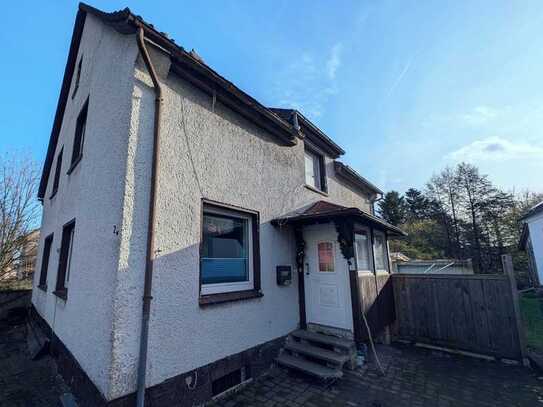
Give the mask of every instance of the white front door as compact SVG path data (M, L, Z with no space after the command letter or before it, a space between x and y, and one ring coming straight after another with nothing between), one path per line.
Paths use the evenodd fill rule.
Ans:
M304 239L306 243L305 254L305 266L304 275L305 289L306 317L308 322L352 331L352 314L348 270L348 265L341 252L337 239L337 233L333 224L310 226L304 229Z

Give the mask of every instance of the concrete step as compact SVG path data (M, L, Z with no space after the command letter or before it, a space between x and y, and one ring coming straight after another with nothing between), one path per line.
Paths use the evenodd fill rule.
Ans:
M336 365L341 368L345 362L349 361L349 355L345 354L341 354L337 352L325 349L305 343L289 340L285 345L285 349L293 353L296 353L308 356L318 360Z
M349 353L354 352L356 349L355 342L351 340L337 337L304 330L295 330L291 335L296 338L318 344L326 345L343 350Z
M344 374L341 370L328 367L309 361L305 359L284 353L283 353L276 358L277 363L283 366L317 377L321 379L341 378Z

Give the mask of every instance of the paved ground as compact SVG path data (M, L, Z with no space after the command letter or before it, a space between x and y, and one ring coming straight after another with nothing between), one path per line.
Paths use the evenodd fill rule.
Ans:
M392 347L380 346L378 350L386 373L384 377L378 376L374 363L369 363L357 371L347 372L343 379L332 385L326 386L304 376L288 373L284 370L275 368L266 376L245 387L240 391L213 404L219 407L273 406L310 407L335 406L399 407L406 406L415 407L512 406L543 406L543 375L539 377L529 369L445 354L409 347ZM26 329L24 325L12 327L0 322L0 407L56 406L60 395L69 390L60 377L55 374L55 364L49 356L36 361L30 361L25 340Z
M418 348L403 346L387 347L383 345L377 349L386 373L384 377L378 375L375 365L371 363L356 371L347 373L342 379L332 386L328 387L302 376L289 373L282 369L276 368L268 375L249 385L239 392L217 402L217 406L225 407L244 406L303 406L310 407L333 406L401 407L405 406L416 407L454 407L475 406L502 407L523 406L530 407L543 406L543 377L539 377L531 370L521 367L434 352Z
M67 387L59 376L55 374L55 364L50 357L44 357L37 361L31 361L26 346L26 325L11 326L0 320L0 407L13 407L56 406L61 394L68 391Z

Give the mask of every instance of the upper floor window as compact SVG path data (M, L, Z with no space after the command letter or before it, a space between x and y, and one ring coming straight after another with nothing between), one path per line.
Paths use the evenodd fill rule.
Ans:
M75 227L75 219L65 224L62 231L60 254L59 258L58 269L55 294L62 298L67 299L68 281L69 283L71 265Z
M57 192L59 184L61 171L63 152L63 147L57 157L55 172L55 173L53 181L53 185L51 194L50 198L53 198Z
M327 188L326 183L326 177L324 163L324 157L321 155L312 151L305 149L305 181L307 185L320 191L326 192Z
M74 87L72 95L72 99L74 98L78 90L80 81L82 66L83 59L83 55L81 55L77 68L76 74Z
M255 281L259 272L258 243L258 235L257 231L258 221L257 214L250 212L240 211L204 203L202 230L202 238L200 258L201 282L201 295L259 289Z
M70 174L77 165L82 158L85 136L87 120L88 106L89 100L87 99L77 119L72 153L71 164L68 174Z

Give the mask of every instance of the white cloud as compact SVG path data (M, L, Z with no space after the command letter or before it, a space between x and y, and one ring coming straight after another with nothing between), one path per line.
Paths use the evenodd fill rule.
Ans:
M303 114L313 119L320 117L323 113L329 98L338 92L336 81L338 71L342 64L343 43L338 42L331 47L327 53L315 56L309 52L305 52L284 69L278 73L274 88L274 107L293 108L300 110Z
M335 79L337 70L341 65L341 56L343 47L342 43L337 43L332 47L331 51L330 56L326 64L328 72L328 75L331 80Z
M488 138L477 140L450 153L446 157L447 159L458 162L463 161L473 162L484 161L500 161L518 159L536 159L541 160L543 157L543 146L534 145L524 142L513 142L500 137L488 137Z
M461 115L460 114L460 119L463 123L474 126L479 126L487 123L494 119L498 116L498 110L488 106L481 105L474 108L470 111Z

